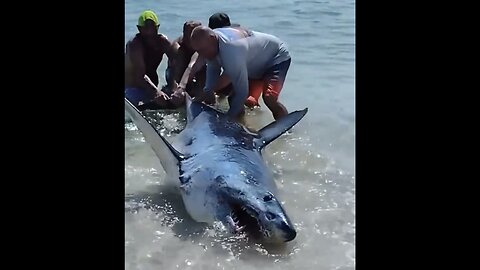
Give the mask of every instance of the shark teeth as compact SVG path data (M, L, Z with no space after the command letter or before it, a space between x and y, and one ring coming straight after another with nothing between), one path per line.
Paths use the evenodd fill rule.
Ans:
M242 206L241 209L242 210L248 214L253 217L256 217L256 213L251 210L248 208L244 206Z
M238 216L233 213L232 212L231 216L234 222L237 223L238 223L239 220Z
M226 218L226 222L230 225L231 228L235 228L237 227L236 223L231 216L227 216Z
M233 233L239 233L243 231L246 227L246 225L240 227L239 225L238 227L238 217L232 213L232 214L226 217L226 220L230 227L233 231Z
M240 226L240 217L242 213L232 210L229 214L226 219L226 223L230 226L228 226L231 231L231 233L236 234L243 233L251 225L247 224L242 224L244 225ZM260 233L265 237L270 237L270 233L260 222L258 214L250 208L246 206L241 206L237 209L244 212L250 216L255 219L257 226L258 224L259 233Z

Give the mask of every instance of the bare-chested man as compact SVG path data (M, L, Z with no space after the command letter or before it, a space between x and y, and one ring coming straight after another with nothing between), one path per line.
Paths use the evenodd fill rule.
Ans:
M205 84L206 70L203 60L198 60L204 64L197 62L198 55L191 46L190 39L191 33L194 28L201 25L201 22L192 20L184 23L182 35L172 42L174 46L177 46L177 55L174 62L169 62L169 68L173 70L174 78L175 82L177 82L177 88L173 93L171 102L178 106L182 105L184 101L184 95L185 91L189 93L190 96L194 97L197 93L202 92ZM213 103L215 100L213 93L208 99L209 103ZM196 65L195 70L191 72L194 67Z
M160 24L157 16L153 11L147 10L140 15L137 26L139 33L126 44L125 65L125 94L126 98L141 110L149 108L158 109L170 106L170 97L159 88L159 81L157 69L161 62L165 53L170 60L175 56L174 48L166 36L158 33ZM173 76L167 80L168 85L174 85Z

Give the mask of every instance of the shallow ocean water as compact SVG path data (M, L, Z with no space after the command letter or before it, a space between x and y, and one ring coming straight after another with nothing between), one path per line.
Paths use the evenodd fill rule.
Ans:
M255 30L273 33L288 43L292 57L292 64L280 99L290 111L309 108L309 112L289 134L280 137L265 149L264 157L274 174L285 209L296 226L298 234L295 240L282 247L272 247L251 243L243 239L225 236L208 226L194 222L185 211L181 197L164 183L165 174L154 153L145 142L141 134L132 123L125 123L125 180L126 200L125 223L125 269L256 269L260 267L267 269L353 269L355 265L355 153L354 149L355 129L355 1L244 1L235 3L227 1L196 1L194 7L191 1L126 0L125 5L126 18L125 27L126 40L135 34L137 17L143 9L153 9L159 16L161 23L160 31L173 40L181 33L183 22L190 19L197 19L206 23L210 15L218 11L226 11L232 20ZM185 126L184 112L168 111L151 113L162 133L170 140ZM268 110L263 106L247 113L247 126L258 129L274 120ZM158 70L163 80L164 62Z

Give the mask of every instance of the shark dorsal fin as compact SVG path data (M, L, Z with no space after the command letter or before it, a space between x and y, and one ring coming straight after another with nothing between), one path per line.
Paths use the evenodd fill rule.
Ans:
M278 120L271 123L258 131L258 138L255 139L255 143L258 150L262 149L281 135L290 129L303 118L308 111L308 107L303 110L299 111L295 111L283 117Z

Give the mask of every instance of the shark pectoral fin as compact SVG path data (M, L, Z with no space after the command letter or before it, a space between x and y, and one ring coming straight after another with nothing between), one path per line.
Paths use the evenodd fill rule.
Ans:
M138 109L125 98L125 110L130 116L133 122L138 128L142 133L145 138L145 140L151 147L159 159L162 166L167 174L174 173L178 174L179 162L184 159L184 155L178 152L156 129L143 115Z
M302 119L308 111L308 107L303 110L299 111L295 111L283 117L278 120L273 122L259 130L258 135L259 137L255 139L255 143L258 149L260 150L273 141L281 135L290 129Z

